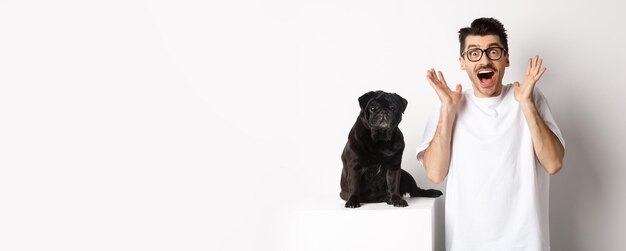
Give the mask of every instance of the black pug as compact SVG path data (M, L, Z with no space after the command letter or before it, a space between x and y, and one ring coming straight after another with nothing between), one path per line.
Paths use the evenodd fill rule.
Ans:
M342 154L343 167L340 184L341 188L340 197L346 201L345 208L359 208L361 203L387 202L397 207L405 207L409 204L402 197L407 193L412 197L438 197L442 195L441 191L432 189L426 190L419 188L411 175L407 172L401 169L401 160L405 145L403 135L398 127L408 103L406 99L394 93L388 93L381 91L371 92L362 95L358 100L361 110L356 122L349 133L348 140Z

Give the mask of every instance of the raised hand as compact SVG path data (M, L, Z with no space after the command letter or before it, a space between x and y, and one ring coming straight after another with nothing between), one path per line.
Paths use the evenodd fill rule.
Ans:
M434 69L429 69L426 76L429 82L432 87L436 92L441 102L443 107L449 108L450 111L453 111L456 106L460 101L462 96L462 87L459 83L456 87L456 91L452 91L448 86L441 71L438 71L438 74L436 74Z
M539 80L546 70L546 68L541 68L543 59L536 55L535 57L528 60L528 64L524 81L522 85L520 86L519 82L516 81L513 85L514 89L514 95L515 99L519 102L532 102L533 92L535 86L538 80Z

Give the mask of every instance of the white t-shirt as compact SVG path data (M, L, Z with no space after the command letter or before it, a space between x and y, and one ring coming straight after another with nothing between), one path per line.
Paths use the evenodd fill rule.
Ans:
M452 135L450 168L447 178L445 213L446 246L448 251L471 250L508 250L550 250L549 233L549 175L538 161L535 154L530 131L519 104L515 99L513 86L504 85L500 97L476 98L472 89L463 92L463 98L457 108L457 113ZM561 133L551 113L545 98L539 90L535 88L534 99L537 109L549 129L564 143ZM424 133L424 142L417 147L418 160L422 165L424 151L430 144L438 124L439 108L436 108L429 120Z

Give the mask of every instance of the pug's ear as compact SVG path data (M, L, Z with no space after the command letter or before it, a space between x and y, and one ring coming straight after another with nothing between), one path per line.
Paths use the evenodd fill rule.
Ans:
M361 109L363 110L368 103L377 93L373 91L371 91L364 94L358 99L360 106Z
M408 104L408 101L399 95L394 93L394 97L395 97L397 101L399 101L400 106L400 110L403 114Z

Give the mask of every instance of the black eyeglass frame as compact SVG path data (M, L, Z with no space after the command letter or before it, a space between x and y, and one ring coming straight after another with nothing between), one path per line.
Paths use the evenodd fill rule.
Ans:
M494 59L490 57L488 53L487 54L488 59L493 60L499 60L504 54L509 52L504 48L502 47L490 47L485 49L484 50L479 48L474 48L468 49L461 54L461 56L465 56L470 50L477 50L481 51L481 55L475 60L471 60L467 55L466 58L471 62L477 62L481 60L483 55L484 54L488 51L492 50L493 49L498 49L502 50L502 53L500 53L499 57Z

